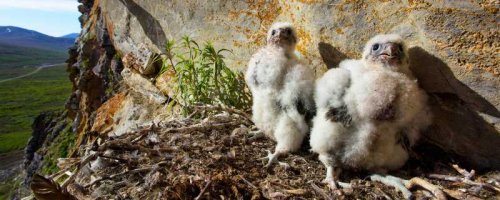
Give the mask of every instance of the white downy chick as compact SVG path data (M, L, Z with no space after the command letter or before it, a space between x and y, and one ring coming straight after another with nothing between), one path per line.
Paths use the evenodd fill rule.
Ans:
M416 143L422 130L430 124L431 120L426 93L420 89L409 69L408 51L401 37L394 34L387 35L377 35L366 44L361 60L346 60L340 63L339 68L331 69L316 83L315 99L318 110L317 114L313 121L310 143L312 150L319 154L319 158L326 167L327 172L325 181L335 188L335 177L341 168L351 168L383 173L401 168L409 158L409 148Z
M314 77L310 69L301 63L294 53L297 42L298 41L294 27L289 23L282 22L273 24L267 35L267 45L257 51L250 60L245 79L252 93L253 99L253 120L256 126L269 138L277 142L277 145L274 153L269 153L267 167L275 161L279 155L296 151L300 148L303 141L309 130L308 120L312 118L315 109L313 97Z

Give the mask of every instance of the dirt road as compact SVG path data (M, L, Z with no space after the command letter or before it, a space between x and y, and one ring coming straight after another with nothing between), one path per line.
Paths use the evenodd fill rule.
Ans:
M30 76L37 73L41 70L45 68L47 68L57 66L64 64L65 63L58 63L60 64L44 65L38 67L34 70L33 71L26 74L11 78L0 80L0 84L1 83L22 78L29 76Z

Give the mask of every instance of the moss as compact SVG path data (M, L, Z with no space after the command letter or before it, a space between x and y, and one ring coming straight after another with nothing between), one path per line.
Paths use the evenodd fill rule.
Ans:
M89 41L94 40L96 39L96 35L92 32L89 32L83 36L81 42L83 43L87 43Z
M81 65L81 69L86 69L90 66L90 62L89 58L86 58L82 59Z
M21 183L21 179L15 177L0 183L0 200L3 200L12 199L13 195L14 195L16 190L20 187Z
M71 150L74 146L76 136L72 131L71 127L68 122L68 124L54 140L48 148L46 152L43 160L44 160L41 172L44 174L52 174L58 171L57 162L57 158L66 158Z
M116 52L113 57L115 59L121 61L123 57L123 53L120 51L116 51Z

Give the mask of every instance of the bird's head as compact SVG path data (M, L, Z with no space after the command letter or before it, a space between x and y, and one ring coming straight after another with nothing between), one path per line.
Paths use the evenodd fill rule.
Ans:
M276 45L280 47L293 50L298 41L296 34L296 32L292 24L291 23L283 22L276 22L278 23L274 23L268 31L267 38L267 44L270 45Z
M383 66L396 71L402 70L402 68L407 67L408 63L408 53L405 45L403 40L400 35L394 34L379 34L368 41L364 48L363 57L363 61L368 64L373 65Z

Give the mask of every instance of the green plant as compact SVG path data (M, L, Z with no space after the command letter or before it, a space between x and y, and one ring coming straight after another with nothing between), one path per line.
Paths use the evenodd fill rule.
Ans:
M60 158L66 158L71 150L74 146L76 135L73 133L70 125L66 125L66 126L54 140L47 149L47 151L43 153L44 155L44 160L41 172L44 174L52 174L60 170L57 166L57 160ZM69 121L65 123L69 123Z
M249 108L251 103L251 99L243 77L242 73L231 70L224 61L224 52L233 53L227 49L218 50L208 41L201 46L195 41L185 35L177 46L174 40L168 40L165 47L166 53L162 60L162 67L160 70L160 75L169 70L173 70L175 85L173 99L180 104L184 115L192 112L193 105L201 104L222 105L244 110Z

